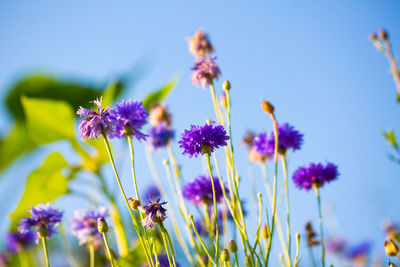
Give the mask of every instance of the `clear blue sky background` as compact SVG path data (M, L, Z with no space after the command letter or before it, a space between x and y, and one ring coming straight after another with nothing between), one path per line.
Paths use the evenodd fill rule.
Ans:
M384 155L389 149L379 130L390 127L400 129L398 118L400 105L395 102L395 89L386 59L369 43L368 34L385 26L389 31L395 54L400 55L400 2L394 0L380 1L305 1L160 1L149 3L145 1L0 1L0 98L4 98L7 89L19 77L27 73L40 71L66 78L80 78L85 81L103 83L130 69L139 60L148 61L148 72L134 89L128 92L129 97L140 98L166 82L176 73L181 73L181 80L166 102L174 115L174 125L179 133L191 123L203 123L206 118L214 118L209 92L193 86L189 77L194 58L188 53L186 38L202 26L208 33L216 49L217 60L223 74L217 86L226 78L232 82L233 130L238 166L243 176L247 174L245 149L238 144L245 129L271 130L270 122L260 109L260 98L269 99L276 107L278 121L289 122L306 135L302 150L290 155L289 164L290 175L298 166L314 161L329 160L338 164L341 175L339 180L321 189L323 202L331 204L336 218L327 223L328 231L343 234L355 243L364 240L374 240L376 253L382 253L383 236L380 225L383 218L399 219L399 168ZM28 157L29 162L24 169L14 166L4 174L0 182L1 218L14 209L22 189L22 183L29 172L41 162ZM293 230L303 233L303 226L308 219L316 220L317 210L314 194L297 190L291 182ZM201 172L201 160L183 159L185 178L189 180ZM11 119L3 104L0 108L0 134L5 135ZM139 174L144 180L150 177L144 160L138 155ZM243 190L251 210L250 190ZM35 157L41 159L47 154L43 149ZM6 221L1 219L2 231L6 228ZM159 158L166 157L162 151ZM70 209L80 207L78 203Z

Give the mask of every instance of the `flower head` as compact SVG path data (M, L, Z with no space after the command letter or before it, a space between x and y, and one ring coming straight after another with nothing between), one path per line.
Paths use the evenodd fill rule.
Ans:
M174 136L174 131L169 128L167 124L168 123L163 122L151 128L148 134L148 138L147 141L152 149L157 150L161 148L166 146L170 140L172 140Z
M205 33L204 35L202 28L201 28L192 36L187 38L187 39L189 43L189 50L193 55L198 57L202 56L206 54L211 54L214 50L208 37Z
M90 210L85 212L80 210L81 211L75 211L74 217L70 219L71 229L71 233L78 238L80 245L87 244L92 241L96 244L102 244L102 236L98 233L97 226L97 222L98 218L108 216L108 212L105 207L101 207L96 211Z
M34 227L38 227L38 232L42 237L46 237L50 238L52 234L57 233L55 228L61 220L63 212L59 211L56 209L51 207L49 203L46 204L40 203L28 210L31 215L31 218L22 217L18 228L18 232L25 233L29 231Z
M183 148L183 155L188 154L190 158L193 156L197 157L200 153L203 154L211 154L213 151L221 146L225 146L228 144L226 142L229 138L226 133L223 126L217 125L213 122L214 123L207 124L207 123L203 126L199 126L191 125L191 130L185 130L182 134L181 139L178 143L180 144L180 148Z
M334 254L342 254L345 250L347 248L347 244L346 240L340 237L332 237L334 238L329 238L327 241L327 251Z
M355 260L365 257L369 252L371 247L371 244L368 242L363 242L349 248L348 249L345 253L346 257Z
M151 198L149 204L145 206L144 207L146 216L142 221L142 225L148 229L152 229L154 225L154 223L161 224L167 218L166 213L166 209L161 205L164 205L168 202L160 202L160 198L159 198L155 201L154 202Z
M204 88L210 85L210 82L215 79L218 79L218 77L221 73L221 72L218 66L214 61L216 58L215 56L213 57L207 58L205 57L197 58L195 62L195 66L192 68L193 72L192 76L191 77L193 84L200 86L200 85Z
M131 136L135 137L139 140L145 140L147 136L140 131L142 126L145 125L147 117L149 116L141 102L123 99L121 102L116 103L115 107L112 111L110 115L111 120L114 122L114 131L113 136L120 138L127 136Z
M283 155L287 153L285 152L290 149L294 151L299 150L303 142L303 135L299 132L292 126L287 123L283 124L278 124L278 152ZM269 135L264 132L256 136L253 141L253 145L259 154L266 156L273 156L275 149L275 136L273 132Z
M88 109L80 107L77 112L78 115L83 118L80 123L79 128L81 135L81 139L93 139L98 137L99 135L104 134L111 135L113 129L112 122L110 118L111 107L102 108L102 98L89 102L96 105L98 109Z
M312 163L307 167L301 167L296 170L293 176L293 180L296 185L301 189L309 190L312 186L318 187L322 187L326 182L330 182L336 179L339 175L337 166L333 164L328 162L324 167L323 164L319 163L318 164Z
M198 177L193 181L185 184L182 190L183 196L190 201L197 205L204 204L208 205L213 202L213 196L212 185L211 180L209 176L202 176L204 175ZM221 186L218 178L214 177L213 178L215 188L216 200L218 201L222 201L223 194Z
M161 123L165 123L170 127L172 122L172 118L166 107L162 104L156 104L152 106L149 113L150 115L150 123L154 126L156 126Z
M17 232L12 232L8 233L7 238L7 242L9 250L13 253L17 253L22 250L25 249L36 242L37 235L31 231L28 231L23 233Z

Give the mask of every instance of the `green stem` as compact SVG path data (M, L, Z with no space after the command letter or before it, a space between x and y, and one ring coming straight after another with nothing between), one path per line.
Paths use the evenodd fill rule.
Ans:
M288 177L287 164L285 155L281 155L283 169L284 179L285 190L286 198L286 206L287 212L286 216L287 228L287 234L288 246L287 244L288 254L289 258L288 259L289 266L291 266L291 257L290 259L291 251L291 241L290 222L290 211L289 196L288 181Z
M166 246L166 250L168 246L169 247L172 253L171 257L173 261L173 266L176 267L176 258L175 253L172 242L170 238L169 234L165 227L162 224L161 226L162 232L165 237L167 242Z
M95 265L95 250L93 240L88 244L88 245L90 257L90 267L94 267Z
M239 267L239 263L237 253L236 251L234 254L236 265L238 267Z
M110 248L109 245L106 233L103 233L103 237L104 241L105 244L109 255L111 266L114 267L115 265L114 266L113 256Z
M137 186L135 171L134 164L134 151L133 147L132 140L131 136L127 135L127 140L129 145L131 160L132 173L134 186L136 195L136 199L140 202L139 192Z
M268 266L268 262L270 254L272 242L274 231L275 225L276 205L277 185L277 179L278 159L278 137L277 122L275 117L274 114L270 114L273 121L273 126L275 138L275 149L274 154L275 168L274 172L273 193L273 200L272 215L271 226L270 237L268 241L267 251L266 256L266 266Z
M317 198L319 215L320 234L321 238L321 242L322 258L322 267L325 267L325 248L324 243L323 226L322 212L321 205L321 200L318 186L314 188L316 189L315 190Z
M211 181L212 188L213 194L214 213L215 221L215 227L216 236L215 249L215 259L216 265L218 265L219 257L219 226L218 211L216 195L215 186L211 168L210 157L210 155L206 153L207 165Z
M192 227L202 246L209 259L212 263L214 266L218 266L217 265L212 257L209 253L205 244L198 232L197 228L194 221L193 220L193 215L190 215L189 218L192 225Z
M155 266L154 265L153 259L149 256L151 253L149 253L149 247L148 243L144 242L143 238L142 233L137 223L136 218L133 213L131 209L125 193L120 180L115 164L112 154L110 144L109 144L107 136L103 133L103 137L105 144L111 163L116 179L122 195L131 217L135 230L136 230L140 240L146 256L148 264L151 266Z
M47 246L46 237L41 237L42 242L43 246L44 256L45 256L46 266L49 267L50 265L49 261L48 252Z
M316 264L312 249L312 246L308 246L309 250L309 254L312 262L313 267L316 267Z

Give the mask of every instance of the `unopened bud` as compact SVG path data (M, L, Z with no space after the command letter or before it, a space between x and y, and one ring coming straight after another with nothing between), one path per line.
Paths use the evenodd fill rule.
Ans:
M228 250L226 249L224 249L221 253L220 258L222 262L228 262L230 259L230 255Z
M379 41L378 40L378 38L376 34L375 33L371 33L369 36L369 39L373 42Z
M264 224L261 229L260 236L265 239L268 239L268 234L269 236L268 232L268 228L266 224Z
M384 246L385 251L388 256L396 256L398 254L399 250L398 246L396 244L393 240L388 240L390 241L385 241Z
M274 106L268 101L267 100L263 101L262 105L262 109L268 114L273 114L275 109L274 110Z
M220 105L224 108L226 109L227 107L227 100L226 96L227 97L225 92L221 94L220 97Z
M388 39L388 34L386 30L384 29L380 29L378 33L379 38L383 40L383 41L387 41Z
M225 80L223 84L223 89L226 90L226 91L231 89L231 85L229 81L227 80Z
M47 227L41 227L40 229L39 227L38 234L39 238L45 238L49 236L49 231Z
M98 217L97 224L98 232L102 234L107 233L109 229L107 224L104 218L105 217L100 217L99 219Z
M235 253L238 251L238 247L235 241L236 240L230 240L227 247L230 252Z
M138 208L140 205L140 204L139 200L131 198L130 199L129 197L128 202L132 210L138 210Z
M206 122L207 124L211 124L213 122L209 119L207 119Z
M169 161L167 159L163 159L162 163L167 166L169 165Z

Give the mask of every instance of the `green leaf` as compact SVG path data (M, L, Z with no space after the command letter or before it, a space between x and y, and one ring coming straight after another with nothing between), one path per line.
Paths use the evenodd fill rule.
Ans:
M115 99L119 94L120 88L120 83L118 82L110 82L109 84L104 91L102 97L103 97L102 102L102 106L107 107L105 106L110 106Z
M41 166L30 174L27 179L24 192L17 207L10 215L12 221L11 228L15 229L21 217L28 215L28 210L31 205L35 205L41 202L48 202L52 201L68 192L68 179L62 174L62 170L68 166L68 164L60 152L54 152L49 154Z
M175 86L177 82L177 78L173 78L170 82L158 90L147 95L143 101L143 106L149 111L152 105L153 106L155 104L160 103L165 99L172 90L174 86Z
M27 132L25 125L18 123L13 126L11 130L7 136L0 140L0 171L4 170L4 169L16 159L23 154L32 150L37 146L31 139Z
M398 144L394 133L392 129L391 129L389 130L387 131L389 132L382 131L382 133L386 140L397 150L399 149Z
M73 110L77 110L81 106L87 105L88 102L101 96L105 86L95 86L87 83L68 80L63 80L57 79L45 74L35 74L24 77L15 84L9 91L6 97L6 104L8 109L14 118L18 121L25 121L25 116L21 101L21 96L58 100L62 100L68 103L72 106ZM114 98L121 94L127 81L125 78L123 80L114 82L116 87L114 93Z
M63 101L22 97L22 102L26 116L26 123L29 134L36 143L40 145L64 139L71 140L75 140L74 125L74 113L72 107L67 103Z

